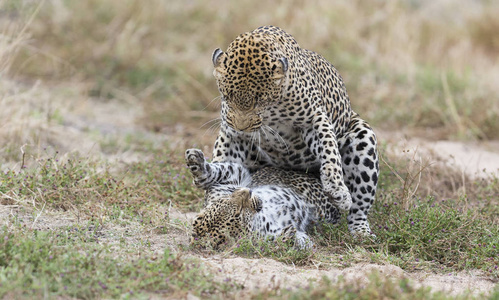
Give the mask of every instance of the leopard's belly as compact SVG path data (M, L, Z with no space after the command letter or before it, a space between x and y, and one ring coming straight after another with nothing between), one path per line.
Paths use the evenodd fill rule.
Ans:
M262 210L255 215L252 226L252 230L259 233L263 236L270 234L276 236L280 234L285 227L292 225L299 231L305 231L308 225L315 219L313 213L313 206L309 204L293 190L288 188L276 186L260 186L252 189L253 194L258 196L263 202Z

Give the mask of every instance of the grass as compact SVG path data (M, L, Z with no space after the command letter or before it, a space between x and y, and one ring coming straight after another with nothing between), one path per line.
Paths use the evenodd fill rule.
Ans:
M478 214L476 210L463 211L458 203L449 204L450 200L439 203L430 198L420 201L416 201L413 207L404 210L402 203L378 203L371 213L371 222L375 225L373 230L377 237L378 242L374 243L370 241L359 242L352 239L348 234L348 230L344 226L323 228L317 236L325 249L336 248L336 253L341 253L345 248L360 247L365 249L364 255L368 257L382 257L386 260L410 272L419 269L430 269L436 272L458 272L464 270L479 269L493 278L499 278L498 264L499 233L493 223Z
M0 284L0 296L4 298L13 297L33 298L67 296L77 298L143 298L151 295L184 297L188 292L206 298L234 298L242 287L230 282L216 282L209 271L203 269L198 261L175 254L166 249L160 255L152 256L147 254L131 260L124 257L114 257L106 245L93 244L89 245L73 239L68 239L63 235L37 230L26 231L19 228L7 231L5 227L0 232L0 243L4 251L0 254L0 275L4 283ZM324 298L341 299L349 298L364 299L379 297L386 299L451 299L442 293L432 294L429 289L413 288L407 280L396 282L382 278L373 272L367 285L356 282L345 282L340 279L336 284L325 278L317 283L297 291L281 290L277 287L251 293L251 297L262 299L278 297L288 299L320 299ZM457 299L473 299L468 295L462 295Z
M84 1L46 2L41 6L29 29L30 39L25 41L11 63L16 77L32 80L39 78L51 81L77 76L89 85L89 95L104 98L115 98L127 101L134 100L143 106L144 114L140 124L149 129L160 130L181 120L175 111L192 112L202 119L212 118L218 110L218 102L210 103L218 94L211 73L210 57L212 50L218 47L225 48L239 34L265 24L278 25L293 34L302 46L320 53L335 64L344 78L355 109L378 128L402 127L408 129L431 128L435 138L474 139L495 139L499 130L497 96L497 70L494 66L497 41L495 33L499 28L493 16L497 15L499 6L489 1L477 2L461 0L457 8L442 1L433 5L401 0L366 4L359 1L338 1L333 4L328 1L320 0L305 6L283 2L267 3L264 12L253 1L209 3L194 1L187 5L180 1L150 1L146 4L136 0L118 1ZM27 1L13 1L19 4L7 9L17 13L16 23L24 24L32 16L33 8Z
M267 257L286 264L291 264L297 266L306 266L311 264L311 259L315 257L314 252L316 250L302 249L297 249L291 241L285 242L279 237L274 240L270 239L266 240L250 234L243 234L237 238L231 238L217 249L214 249L208 240L197 240L197 239L190 244L190 249L193 251L208 255L212 255L218 253L224 253L224 255L233 255L251 258L260 258Z
M234 3L192 1L188 3L181 1L33 1L13 0L0 3L0 141L0 250L0 298L111 298L186 297L190 294L203 298L368 299L474 299L475 294L449 295L414 286L407 278L392 280L374 272L367 281L325 279L307 282L299 289L278 283L254 292L228 278L223 278L200 258L214 255L272 259L299 268L345 268L360 262L395 265L410 273L420 270L438 274L474 272L497 283L499 235L498 177L471 179L456 169L415 159L411 154L401 158L381 148L384 159L377 200L369 217L378 241L351 239L346 226L318 226L311 236L317 247L312 250L296 250L287 245L245 237L219 251L188 246L190 223L179 215L200 210L202 193L193 186L181 155L186 148L196 146L208 153L214 136L198 126L217 116L219 105L209 57L213 48L226 47L235 36L264 24L275 24L292 33L303 47L319 52L334 63L344 77L355 109L377 128L401 128L424 134L424 138L495 139L499 131L495 59L498 6L494 3L463 0L449 9L443 0L430 4L404 0L366 4L360 1L316 1L305 6L280 1L268 3L264 11L253 0ZM499 288L482 298L498 299Z
M112 253L106 245L81 242L77 239L68 238L64 235L38 230L27 231L20 229L7 231L5 227L0 232L0 243L3 250L0 256L0 275L4 284L0 285L0 298L11 296L29 298L68 296L82 299L95 298L127 298L144 297L150 292L160 295L174 295L186 288L203 297L212 296L216 294L221 295L227 290L233 289L229 284L219 283L212 280L203 271L198 262L172 253L166 248L159 256L144 255L132 260L126 257L113 257Z
M312 285L305 289L291 292L287 291L282 292L275 291L265 292L255 298L259 299L381 299L471 299L475 298L471 295L449 296L442 292L436 293L432 293L429 289L421 288L415 288L410 285L407 280L401 280L397 282L385 279L381 279L378 273L374 272L370 274L368 283L364 284L360 282L353 283L346 283L340 279L338 283L332 283L329 279L325 278L316 285ZM489 299L493 299L498 295L496 294Z
M149 232L159 236L167 236L179 228L169 213L172 204L187 211L198 210L200 194L191 184L180 154L163 145L159 150L150 149L153 154L149 160L126 164L112 170L100 162L75 157L59 161L57 151L35 162L27 160L25 169L0 173L0 186L3 205L20 207L19 213L10 216L0 235L3 252L0 260L2 267L0 275L12 284L0 286L0 295L7 296L15 295L29 297L65 295L81 298L134 296L130 292L142 295L172 292L184 293L189 291L202 296L213 296L224 290L233 297L242 287L222 284L216 281L208 274L198 272L199 263L183 257L181 253L212 255L214 251L182 247L174 253L167 247L159 252L153 249L148 238L136 242L136 236ZM221 253L253 258L268 257L284 263L299 266L317 265L343 267L362 261L394 264L409 272L422 269L438 273L455 273L465 270L480 270L491 279L499 278L498 262L499 233L496 214L487 210L497 203L484 201L465 205L465 198L458 196L437 200L431 196L421 197L418 193L404 202L393 202L406 192L385 168L380 180L380 192L370 218L379 242L354 240L349 234L345 224L338 226L319 226L312 237L317 246L314 250L296 250L283 243L275 243L247 237L227 246ZM402 290L404 297L428 297L429 291L413 288L402 281L403 288L396 288L397 284L375 277L370 282L369 291L362 289L354 283L323 283L296 294L280 290L268 290L252 296L265 298L280 295L293 298L309 293L310 297L319 297L332 288L340 295L366 297L377 291L391 299L393 290ZM51 230L42 229L35 223L44 210L73 215L74 225L62 225ZM487 198L487 190L498 186L487 182L489 186L478 188L477 196ZM430 294L437 299L445 299L444 295ZM390 161L396 170L404 170L394 162ZM169 278L169 284L164 283L163 278ZM124 228L135 233L124 233ZM414 185L405 188L413 190Z
M112 174L110 165L104 162L76 156L67 156L63 159L58 158L59 152L49 153L35 161L25 160L21 171L11 170L0 173L0 191L4 195L0 203L4 205L11 205L28 202L32 199L39 199L40 203L35 203L36 207L45 206L66 211L70 210L76 213L89 216L93 219L105 216L112 219L117 218L123 214L129 218L138 218L148 222L154 219L158 224L162 222L164 216L159 213L158 206L173 203L187 210L198 209L200 192L192 189L190 181L186 178L187 170L180 161L177 153L159 150L150 161L129 163L120 169L120 174Z
M11 217L8 227L3 227L4 254L2 261L8 272L6 279L16 284L5 288L5 295L29 292L26 296L35 296L47 290L52 295L64 294L87 298L125 295L127 291L117 287L130 286L132 291L146 293L150 289L148 284L123 282L127 268L138 269L136 275L148 278L161 270L146 264L155 254L150 252L147 240L135 246L148 255L133 263L123 257L130 256L130 236L124 235L119 242L107 236L115 226L133 228L137 233L151 231L162 236L176 229L168 212L172 204L187 211L198 210L200 194L191 184L180 154L170 150L166 144L157 149L150 149L150 160L125 164L113 171L100 162L73 156L61 161L57 152L44 151L46 156L36 161L25 160L25 168L18 171L11 170L0 174L0 187L3 205L19 205L33 216L28 220L20 216ZM404 199L405 189L414 190L414 184L407 186L401 185L390 171L385 168L380 178L378 200L369 217L379 242L354 240L349 234L345 224L338 226L321 225L312 236L317 246L314 250L296 250L282 243L275 243L247 237L227 246L223 252L229 255L257 258L266 257L297 266L308 266L318 263L343 267L361 261L395 264L408 272L423 269L439 273L454 273L466 270L481 270L490 278L499 278L498 264L499 232L496 213L492 210L496 205L492 200L466 204L466 199L456 194L446 199L437 200L431 196L422 196L418 193L397 203L394 199ZM63 226L56 230L40 230L35 225L37 216L45 210L69 211L76 220L76 225ZM82 264L91 269L69 271L74 277L54 283L44 281L70 266L77 267ZM480 200L487 200L489 190L498 188L494 182L488 182L486 187L480 181L472 183ZM42 260L47 264L40 269L41 279L26 278L27 270L14 276L19 268L38 269ZM103 278L83 277L80 272L94 273L97 265L103 268ZM195 280L205 280L187 275L193 284L175 286L180 290L201 286ZM217 289L216 283L204 283L209 291L195 290L201 295ZM160 263L171 264L176 258L167 252ZM156 279L149 284L160 290L169 290ZM22 251L33 251L38 250L41 256L24 255ZM390 162L395 170L404 170L395 160ZM82 253L100 253L91 260ZM125 271L113 267L118 259ZM183 251L200 253L195 247ZM51 255L57 258L52 262L45 259ZM78 255L67 251L67 247L72 248ZM415 174L402 174L406 178ZM212 250L204 255L215 254ZM20 261L13 258L26 257Z

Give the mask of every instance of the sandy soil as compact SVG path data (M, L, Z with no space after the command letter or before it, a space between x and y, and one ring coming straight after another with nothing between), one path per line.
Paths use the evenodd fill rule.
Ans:
M408 278L414 287L431 287L433 291L442 291L454 295L469 291L473 294L489 293L494 287L496 283L484 276L478 271L454 273L444 275L420 271L412 272L406 272L399 267L388 264L382 265L366 263L359 263L347 268L323 267L318 268L308 267L297 267L266 258L256 259L251 259L222 254L210 256L191 255L204 262L204 266L220 281L231 281L243 285L246 290L280 287L285 289L304 288L312 282L321 280L325 276L335 283L341 276L347 282L353 281L363 284L367 284L369 275L373 272L377 272L382 277L393 279ZM186 245L188 238L188 232L177 231L167 236L167 245L180 252L180 245ZM170 212L170 219L184 223L192 221L196 213L182 213L175 210Z
M223 254L206 257L201 255L189 254L203 261L206 268L221 280L230 280L243 285L247 289L255 289L265 287L297 288L307 286L310 280L319 280L325 275L334 282L341 276L348 280L366 282L368 274L373 271L390 278L408 278L417 286L427 286L435 290L444 291L454 295L470 289L474 293L489 293L496 284L477 272L467 272L443 275L419 271L408 273L396 266L361 263L345 268L326 268L296 267L265 258L259 259L250 259L232 256L227 257ZM417 149L419 155L423 156L430 152L446 159L448 163L454 164L470 175L475 176L484 176L484 169L499 176L499 142L479 143L461 143L448 141L428 142L422 139L408 139L399 133L388 133L384 132L379 134L380 140L388 142L388 149L396 154L408 149ZM102 155L98 145L94 140L88 138L84 131L95 130L105 135L141 131L134 124L136 113L130 108L106 104L101 110L95 107L96 103L89 101L86 108L79 108L80 114L66 118L68 122L65 126L72 129L69 133L79 140L82 149L88 153ZM189 225L196 212L182 213L170 211L170 222L176 226L166 236L153 233L141 233L140 239L150 241L152 250L160 254L166 246L178 252L189 242ZM23 214L26 223L39 228L49 228L68 225L74 222L74 215L61 218L60 214L54 215L46 211L41 211L40 215L29 212L22 213L17 206L0 206L0 225L7 221L8 215ZM194 140L204 144L215 138L209 134L194 138L191 133L198 130L178 126L168 130L167 134L158 135L158 139L167 139L178 147L191 147ZM129 161L140 159L132 152L125 152L121 157L112 156L108 158ZM111 243L117 239L107 235L105 228L102 237ZM185 136L191 136L186 142ZM130 240L131 245L136 241Z
M479 178L485 178L491 176L499 177L499 141L469 142L447 141L448 140L436 141L430 141L417 137L413 137L409 138L400 132L378 132L378 137L389 145L387 150L397 155L402 155L404 151L411 151L408 155L412 156L416 152L415 158L436 157L441 158L440 162L444 162L451 166L455 166L470 177Z
M441 291L454 295L469 291L476 295L490 292L496 284L478 271L474 271L446 274L436 274L424 271L406 272L394 265L381 265L361 263L342 269L332 267L325 269L296 267L265 258L259 259L250 259L238 257L226 257L222 255L207 257L199 257L212 272L221 280L229 280L241 284L248 289L270 288L278 286L285 288L295 288L308 286L310 280L317 281L326 276L334 282L341 276L347 281L367 282L367 277L371 272L376 271L382 276L394 279L408 278L415 287L423 286L430 287L435 291ZM419 138L410 139L404 138L402 134L383 132L379 134L380 139L388 143L388 149L395 154L403 154L412 156L416 151L416 157L440 157L440 161L458 168L471 177L480 177L499 176L499 141L478 143L468 142L442 141L432 142ZM173 211L170 218L181 220L185 222L191 222L194 213L182 214ZM188 238L176 236L183 233L178 232L166 239L168 240L184 241ZM170 246L174 243L167 242ZM408 149L411 153L407 154Z
M242 285L247 292L256 289L263 289L282 288L286 289L305 288L314 282L320 281L323 277L327 277L333 282L337 282L341 277L347 282L354 282L367 285L369 275L374 271L382 277L393 279L408 278L414 287L430 287L435 291L443 291L452 295L456 295L468 291L476 295L491 292L496 284L478 271L455 273L444 275L421 271L411 272L406 272L399 267L388 264L382 265L367 263L360 263L344 268L331 267L322 265L318 267L297 267L266 258L256 259L243 258L222 253L210 256L189 253L185 256L194 258L203 262L203 267L220 281L229 281ZM120 239L125 237L130 248L127 252L130 257L134 256L132 250L134 246L146 241L150 244L150 248L156 255L160 256L166 246L176 252L182 252L184 247L189 244L189 225L196 214L196 212L182 213L174 209L170 213L170 221L173 229L167 234L157 234L153 232L142 232L135 234L130 234L130 228L110 228L106 226L99 230L99 238L100 242L106 243L112 250L115 244L118 256ZM9 225L9 216L14 216L28 227L46 230L53 230L76 223L75 218L67 213L55 212L37 209L35 213L30 209L25 209L15 205L0 207L0 225Z

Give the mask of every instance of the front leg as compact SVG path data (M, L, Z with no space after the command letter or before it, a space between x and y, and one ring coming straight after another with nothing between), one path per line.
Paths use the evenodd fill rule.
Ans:
M318 113L314 116L313 123L313 128L309 130L305 131L305 135L304 139L309 146L311 151L320 160L320 176L323 188L329 194L330 198L335 206L344 211L348 211L352 204L352 200L350 192L344 182L341 159L333 126L326 115L322 113Z
M208 163L205 159L205 157L202 151L198 149L187 149L185 155L186 163L194 178L194 182L197 187L207 190L214 185L240 185L247 186L251 181L251 176L247 168L246 168L240 164L231 162L221 163Z

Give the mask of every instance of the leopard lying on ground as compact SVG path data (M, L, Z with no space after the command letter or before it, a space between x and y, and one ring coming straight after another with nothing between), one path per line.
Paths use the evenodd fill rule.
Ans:
M230 237L235 238L245 233L255 233L262 237L273 237L282 236L286 240L295 241L296 246L300 248L310 248L313 244L305 231L319 220L336 224L340 217L340 213L337 208L330 203L328 196L324 193L320 180L312 175L300 172L283 170L273 167L265 167L252 174L241 164L229 162L225 163L207 163L201 150L189 149L186 153L186 162L194 178L195 184L206 191L205 208L198 214L193 223L193 239L208 239L215 247L225 242Z
M221 127L213 150L213 162L236 162L254 171L266 166L316 173L320 178L323 188L336 206L350 210L348 217L348 228L352 234L367 235L372 233L366 216L374 201L379 172L376 136L371 127L352 110L343 80L333 65L317 53L301 48L291 35L274 26L265 26L240 35L229 46L226 52L216 48L213 54L214 73L221 96Z

